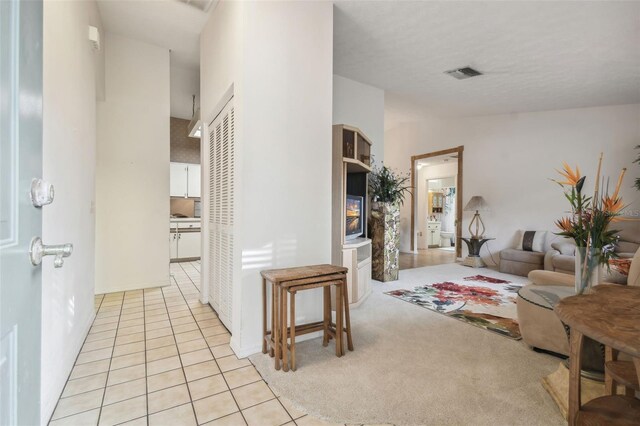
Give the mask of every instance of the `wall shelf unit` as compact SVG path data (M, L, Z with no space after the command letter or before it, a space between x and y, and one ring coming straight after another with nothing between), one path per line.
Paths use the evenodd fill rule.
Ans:
M371 141L357 128L345 125L333 125L332 186L332 264L348 267L347 281L350 304L354 307L358 306L371 292L371 241L368 237L367 225L368 199L368 175L371 171ZM359 197L363 199L360 218L363 231L361 235L353 239L346 239L346 203L347 195Z

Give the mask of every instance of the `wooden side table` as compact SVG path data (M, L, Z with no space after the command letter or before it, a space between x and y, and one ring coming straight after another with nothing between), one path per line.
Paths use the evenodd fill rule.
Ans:
M266 270L261 272L263 279L262 295L263 305L263 344L262 351L275 358L275 369L280 370L280 359L284 371L288 371L288 355L290 349L292 357L292 368L295 369L295 336L318 331L324 331L323 345L327 345L329 337L336 338L336 355L341 356L344 352L342 345L342 333L346 332L349 350L353 351L346 280L348 269L344 267L325 264L291 268ZM295 296L298 291L324 287L323 300L324 312L323 321L295 326ZM331 324L331 306L329 290L331 286L336 286L336 324ZM271 330L267 329L267 283L271 283ZM287 294L291 295L291 327L288 326ZM291 336L291 346L287 343Z
M554 309L563 322L571 327L570 356L569 410L569 425L601 425L618 424L631 425L640 423L640 400L628 395L615 395L613 382L632 386L640 381L640 288L620 285L598 285L593 289L591 294L568 297L559 302ZM581 404L580 381L581 357L584 335L602 343L607 347L608 368L605 368L605 381L609 395L592 400L585 404ZM625 353L632 357L634 364L611 364L616 361L613 350Z

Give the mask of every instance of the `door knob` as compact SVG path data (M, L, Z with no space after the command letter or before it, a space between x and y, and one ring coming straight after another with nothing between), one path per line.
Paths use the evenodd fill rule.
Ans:
M68 257L72 254L73 249L73 245L69 243L56 245L44 245L40 237L34 237L31 242L29 254L32 265L36 266L41 264L43 256L55 256L54 261L54 267L58 268L62 267L64 262L63 258Z

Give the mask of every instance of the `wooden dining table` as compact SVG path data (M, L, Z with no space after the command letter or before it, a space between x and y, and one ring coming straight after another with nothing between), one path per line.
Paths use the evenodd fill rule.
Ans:
M583 425L618 424L629 425L640 424L640 400L633 396L640 380L640 287L617 285L598 285L593 288L590 294L571 296L564 299L557 304L554 309L558 316L570 329L570 373L568 421L569 425ZM582 405L580 400L581 364L581 353L585 336L604 344L606 349L605 378L607 395L592 400ZM623 385L629 390L625 395L616 395L616 383ZM614 354L623 353L631 357L630 361L618 361Z

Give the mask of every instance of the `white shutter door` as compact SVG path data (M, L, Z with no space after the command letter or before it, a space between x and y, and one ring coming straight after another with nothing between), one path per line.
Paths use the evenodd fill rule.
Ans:
M234 113L232 99L211 124L210 128L210 180L209 184L210 216L209 252L210 258L210 296L212 305L227 328L231 331L232 305L232 291L234 279L234 194L235 152Z

